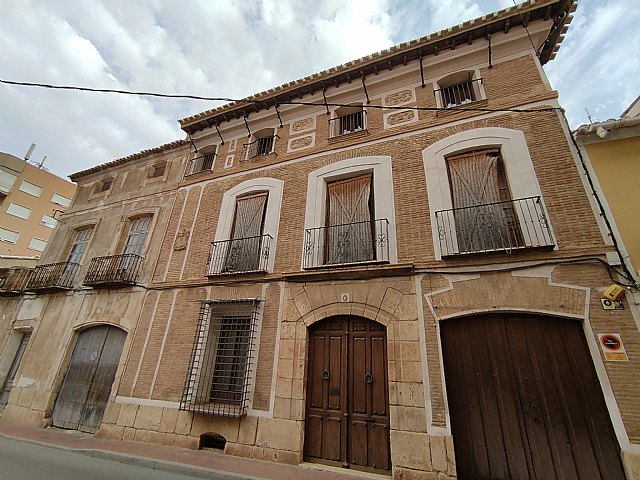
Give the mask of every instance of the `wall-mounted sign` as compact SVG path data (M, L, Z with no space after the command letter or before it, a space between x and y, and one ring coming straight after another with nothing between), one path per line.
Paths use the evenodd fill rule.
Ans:
M599 343L602 350L607 361L628 361L628 357L619 333L605 333L601 334L598 334Z
M617 301L616 301L608 299L600 299L601 303L604 310L624 310L624 305L622 301L623 300Z

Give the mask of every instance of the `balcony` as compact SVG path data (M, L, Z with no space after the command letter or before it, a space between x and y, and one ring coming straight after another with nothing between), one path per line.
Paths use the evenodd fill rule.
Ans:
M213 167L215 160L216 156L216 152L211 152L195 158L190 161L185 177L197 174L203 172L210 171Z
M88 270L83 282L84 285L96 288L105 287L116 287L127 286L136 284L140 267L142 263L143 257L133 254L122 254L112 256L96 257L91 260Z
M266 233L265 235L229 240L212 242L208 271L207 275L211 276L229 274L259 272L266 272L268 267L272 237Z
M388 219L378 219L373 221L368 221L321 227L306 230L303 257L303 269L327 266L338 266L367 263L385 263L389 261L389 250Z
M555 246L541 197L532 197L439 211L435 212L440 248L443 257L447 256L502 251L509 253L516 250Z
M4 296L9 295L18 295L24 292L33 273L33 269L27 268L0 268L0 295Z
M80 264L69 262L58 263L36 266L31 277L28 282L26 289L28 291L41 292L63 290L70 290L73 286L73 280Z

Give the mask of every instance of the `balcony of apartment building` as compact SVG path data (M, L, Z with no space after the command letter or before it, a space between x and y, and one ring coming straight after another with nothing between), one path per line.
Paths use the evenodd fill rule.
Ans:
M24 292L33 273L33 269L29 268L13 267L15 268L0 268L0 296L18 295Z
M58 263L39 265L35 267L32 274L27 283L25 290L33 292L43 292L69 290L73 287L73 281L80 264L68 261Z
M215 150L210 152L206 152L190 160L186 170L185 177L196 175L205 172L210 172L213 168L215 160L217 154Z
M209 259L209 263L207 275L212 276L245 273L267 272L271 252L272 236L268 234L248 236L242 236L228 240L212 242Z
M90 263L87 272L83 281L83 285L98 288L109 288L130 286L137 284L140 269L144 258L140 255L129 253L124 254L98 257L93 258Z
M442 210L435 212L440 250L443 257L459 255L493 252L505 252L510 253L514 251L535 248L553 248L554 241L541 196L536 196Z

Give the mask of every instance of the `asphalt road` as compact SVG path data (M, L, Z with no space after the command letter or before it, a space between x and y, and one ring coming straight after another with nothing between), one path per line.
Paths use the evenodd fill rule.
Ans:
M0 480L126 480L185 480L203 478L203 475L195 476L190 476L121 463L117 461L97 458L71 451L63 450L0 437ZM205 478L225 480L233 478L224 474L217 476L213 474L207 474Z

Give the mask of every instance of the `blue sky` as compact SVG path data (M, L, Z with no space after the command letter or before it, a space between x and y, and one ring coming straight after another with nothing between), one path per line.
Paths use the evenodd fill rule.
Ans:
M25 0L0 0L0 78L9 80L240 98L266 89L512 5L513 0L240 0L232 1L186 0L51 0L44 2ZM47 154L46 168L62 176L183 137L176 120L217 105L205 102L178 100L159 100L103 94L57 91L0 85L0 150L22 157L32 142L38 145L31 160L39 161ZM640 10L636 0L581 0L558 56L545 67L553 87L558 90L572 128L588 122L587 108L595 122L617 117L640 93Z

